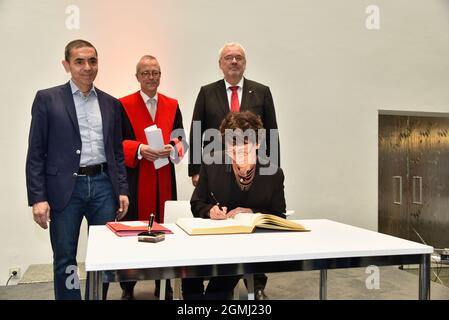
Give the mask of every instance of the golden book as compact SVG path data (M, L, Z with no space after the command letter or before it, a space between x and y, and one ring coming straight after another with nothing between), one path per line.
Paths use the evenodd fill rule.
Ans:
M223 220L217 220L198 218L179 218L175 223L189 235L205 235L226 234L249 233L254 232L256 228L270 229L282 231L310 231L300 224L293 221L282 218L275 215L258 213L238 213L234 218L230 218Z

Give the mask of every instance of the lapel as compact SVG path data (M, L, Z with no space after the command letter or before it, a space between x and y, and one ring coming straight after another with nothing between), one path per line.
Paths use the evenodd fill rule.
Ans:
M107 142L109 129L109 125L113 122L110 118L113 114L113 112L110 112L109 107L106 102L105 98L102 91L95 87L96 93L97 91L97 96L98 102L100 109L102 121L103 135L103 140L105 148L106 148Z
M225 116L229 113L230 109L229 108L229 104L227 95L226 88L224 80L221 80L217 82L217 87L216 91L219 109L223 112L224 116Z
M159 110L159 98L157 101L157 105L156 110L155 119L152 118L145 101L144 100L141 95L139 90L135 95L135 105L137 109L135 110L138 114L142 128L138 128L143 130L147 127L156 124L156 121L155 121L158 116Z
M147 144L146 136L144 130L145 128L154 124L153 120L141 95L139 90L133 94L123 99L122 104L126 111L129 120L130 120L136 139ZM160 111L158 110L156 114Z
M220 180L220 183L213 183L210 185L210 189L214 194L215 199L209 197L214 204L217 200L222 206L230 207L235 199L233 199L233 191L236 186L234 182L233 183L234 175L231 164L225 164L227 156L224 153L220 152L220 159L223 164L215 166L213 170L217 171L218 173L216 176L217 180Z
M247 110L250 105L249 102L249 101L253 100L251 98L254 92L254 91L251 84L246 78L244 78L242 92L242 97L240 111L244 111Z
M71 89L70 82L68 82L63 86L61 90L61 94L63 102L64 105L68 113L77 134L80 138L80 134L78 120L75 107L73 96Z

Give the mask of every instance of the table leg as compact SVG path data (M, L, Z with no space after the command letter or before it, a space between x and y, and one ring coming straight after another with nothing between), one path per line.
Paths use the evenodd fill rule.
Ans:
M159 300L165 300L166 295L166 291L167 281L166 279L161 279L160 282L160 291Z
M93 300L94 282L93 280L94 276L94 272L89 272L91 271L87 272L87 278L89 282L87 299L92 300Z
M87 273L89 273L89 294L88 296L90 300L98 300L102 299L103 283L103 273L100 271L92 271Z
M173 300L180 300L182 299L181 290L181 279L177 278L175 279L174 279L173 296Z
M255 300L254 285L254 275L252 274L246 274L245 277L247 281L248 301L249 300Z
M98 295L97 300L102 300L103 298L103 278L104 273L101 271L98 272L97 281Z
M421 261L419 269L419 299L422 300L430 300L430 264L431 256L428 254L424 255L422 255Z
M320 270L320 287L319 296L320 300L327 300L327 269L322 269L324 270Z

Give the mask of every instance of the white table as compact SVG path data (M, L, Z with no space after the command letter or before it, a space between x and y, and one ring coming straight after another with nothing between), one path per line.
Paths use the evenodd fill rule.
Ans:
M430 299L430 256L433 251L432 247L391 236L324 219L297 220L312 232L264 232L249 234L188 236L182 229L173 224L164 225L175 233L166 236L166 240L158 243L139 243L135 237L118 237L104 226L91 226L89 232L86 262L86 270L89 274L90 282L90 297L96 299L100 298L103 281L125 281L151 279L163 279L233 275L295 271L320 270L320 299L326 299L326 287L327 269L408 264L420 264L419 285L419 299ZM104 271L109 271L104 279L105 275Z

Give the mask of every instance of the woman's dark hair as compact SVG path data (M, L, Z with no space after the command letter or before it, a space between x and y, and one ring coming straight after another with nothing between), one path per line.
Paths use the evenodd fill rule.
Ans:
M225 117L220 126L220 131L223 136L226 129L230 129L234 130L236 129L240 129L245 132L247 129L251 129L257 132L259 129L263 129L263 124L259 116L249 111L245 111L241 112L231 112Z
M263 124L259 116L249 111L242 112L231 112L225 117L220 126L220 132L222 136L228 143L232 143L234 145L241 143L246 143L250 141L254 143L259 143L264 139L265 135L263 128Z

